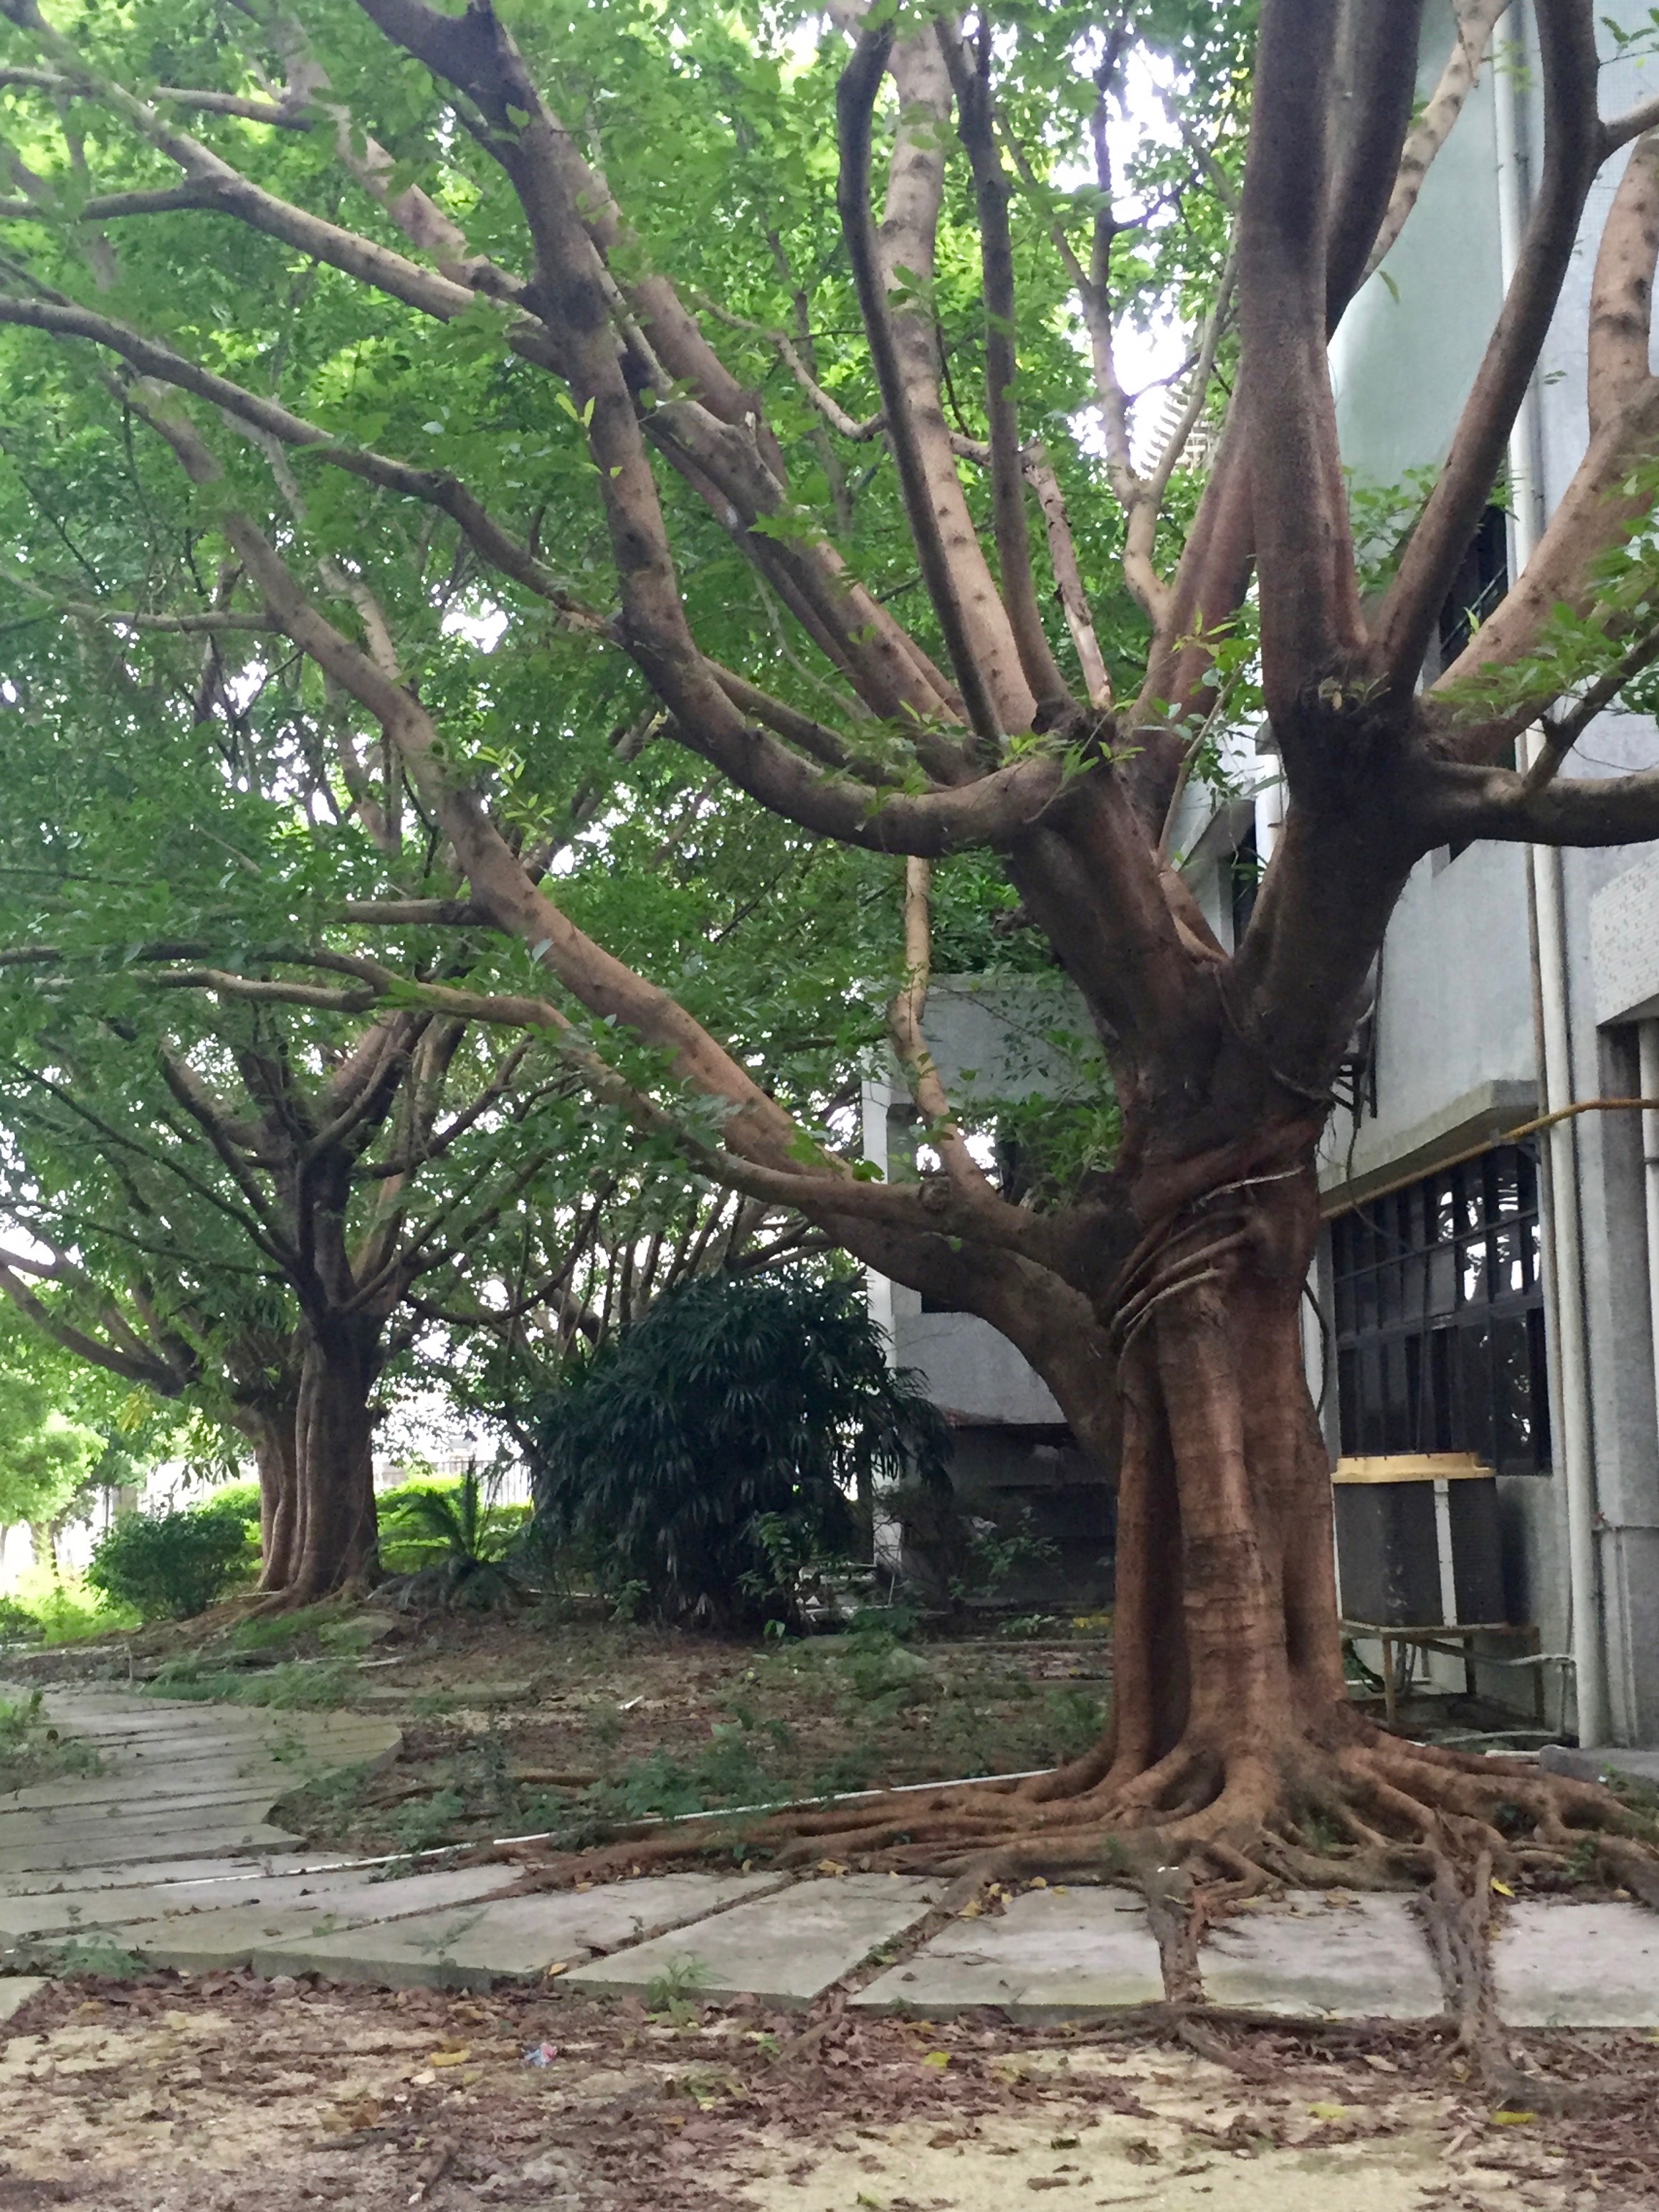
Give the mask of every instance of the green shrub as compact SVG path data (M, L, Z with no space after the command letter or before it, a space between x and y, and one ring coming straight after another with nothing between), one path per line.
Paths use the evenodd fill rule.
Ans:
M814 1565L849 1552L863 1535L854 1500L868 1498L876 1481L906 1474L926 1486L944 1483L949 1432L913 1373L889 1366L884 1340L851 1282L710 1277L666 1294L595 1356L576 1378L536 1408L536 1534L550 1547L592 1546L614 1589L636 1585L660 1616L751 1626L797 1617Z
M428 1596L442 1605L480 1610L511 1604L522 1592L506 1558L522 1524L522 1516L503 1525L486 1504L477 1475L470 1472L453 1488L412 1485L398 1503L395 1524L406 1545L419 1551L420 1563L413 1573L412 1589L415 1596Z
M0 1597L0 1642L39 1641L41 1637L41 1624L27 1608L9 1597Z
M234 1504L209 1505L193 1510L131 1514L114 1523L96 1543L85 1579L95 1589L137 1610L143 1620L189 1617L203 1612L237 1581L248 1565L248 1541L245 1519Z
M40 1639L49 1647L92 1639L137 1626L140 1616L135 1609L93 1589L78 1576L62 1577L48 1566L36 1566L20 1577L12 1595L15 1605L34 1622Z
M262 1503L260 1486L252 1480L222 1485L211 1491L186 1510L195 1513L234 1512L252 1531L256 1538L261 1523Z

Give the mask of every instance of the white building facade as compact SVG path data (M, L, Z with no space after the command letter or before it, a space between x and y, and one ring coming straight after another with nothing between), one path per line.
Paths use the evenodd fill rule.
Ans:
M1349 1079L1354 1099L1332 1122L1321 1166L1328 1214L1308 1354L1334 1457L1468 1450L1497 1470L1506 1618L1535 1626L1543 1652L1560 1655L1565 1722L1587 1744L1659 1744L1659 1115L1599 1104L1508 1142L1506 1133L1569 1107L1659 1094L1659 850L1566 851L1478 844L1431 854L1414 870L1390 927ZM1498 311L1528 211L1542 124L1529 5L1514 0L1477 89L1428 177L1419 207L1383 268L1354 300L1331 349L1344 454L1358 485L1398 486L1443 459ZM1591 268L1622 155L1597 180L1550 338L1511 445L1508 507L1492 508L1441 624L1445 659L1519 572L1587 446L1585 357ZM1181 834L1186 871L1224 944L1245 917L1255 868L1269 859L1281 804L1273 760L1254 763L1255 798L1218 807L1194 793ZM1659 765L1659 733L1647 717L1602 715L1582 740L1571 772L1607 775ZM1603 112L1617 112L1659 91L1659 60L1625 58L1604 23ZM1425 97L1453 42L1450 0L1431 0L1423 47ZM1488 1666L1480 1691L1531 1706L1531 1680ZM1633 33L1648 27L1648 8L1622 2L1606 9Z

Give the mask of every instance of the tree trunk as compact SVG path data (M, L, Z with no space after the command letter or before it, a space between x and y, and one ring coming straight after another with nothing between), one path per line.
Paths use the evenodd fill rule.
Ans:
M373 1412L369 1402L380 1368L378 1330L337 1324L313 1334L305 1347L295 1423L295 1513L289 1544L290 1569L284 1588L297 1601L307 1602L372 1576L378 1565L378 1534L372 1472Z
M240 1425L252 1444L259 1482L262 1566L258 1586L263 1592L284 1589L293 1577L296 1559L294 1540L298 1518L297 1407L291 1402L273 1409L263 1408L245 1417Z
M1127 1274L1118 1312L1123 1419L1119 1491L1114 1731L1096 1757L1109 1789L1165 1812L1206 1807L1206 1825L1259 1822L1297 1789L1304 1745L1334 1746L1348 1717L1338 1627L1328 1456L1305 1378L1297 1310L1319 1220L1310 1164L1191 1203L1143 1247Z

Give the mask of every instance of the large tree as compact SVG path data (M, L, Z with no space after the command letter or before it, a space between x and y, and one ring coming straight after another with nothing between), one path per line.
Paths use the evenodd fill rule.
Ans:
M1297 1309L1318 1226L1314 1152L1389 916L1414 862L1449 839L1620 843L1659 833L1659 774L1592 781L1561 773L1579 730L1659 649L1633 537L1659 420L1647 349L1659 150L1649 113L1600 113L1595 0L1536 0L1546 139L1527 238L1451 450L1387 576L1362 599L1325 352L1334 319L1410 210L1501 8L1461 0L1442 94L1416 114L1422 0L1157 0L1114 11L986 5L971 19L842 0L817 58L787 14L529 4L449 15L416 0L135 7L114 15L2 0L19 135L0 320L16 326L19 369L149 430L188 477L222 578L211 606L179 577L155 579L138 619L269 621L407 776L466 886L464 921L515 941L535 975L470 1011L538 1029L591 1083L717 1182L789 1206L887 1273L994 1322L1037 1366L1085 1443L1121 1436L1114 1726L1090 1755L1036 1784L808 1822L898 1861L1001 1850L1009 1867L1088 1863L1112 1830L1225 1877L1358 1878L1462 1844L1507 1857L1620 1817L1596 1790L1423 1749L1361 1720L1345 1698L1333 1583L1328 1462L1304 1377ZM573 915L536 857L536 797L599 668L627 670L668 738L770 813L818 839L905 859L908 966L892 1025L930 1146L916 1183L885 1184L757 1082L735 1011L631 963L627 902ZM1119 1158L1073 1204L1015 1204L979 1164L925 1045L930 866L988 853L1091 1010L1123 1119ZM1420 690L1425 648L1498 477L1598 174L1626 149L1595 278L1589 453L1525 574L1443 678ZM1285 826L1241 944L1218 945L1168 857L1172 805L1237 700L1237 641L1256 623L1260 695L1290 795ZM1161 458L1144 454L1116 359L1124 294L1191 320L1194 358ZM1126 80L1170 82L1178 124L1114 169ZM434 613L434 545L467 567L471 631ZM1219 434L1202 492L1182 464L1205 415ZM1537 762L1510 766L1517 733L1553 714Z

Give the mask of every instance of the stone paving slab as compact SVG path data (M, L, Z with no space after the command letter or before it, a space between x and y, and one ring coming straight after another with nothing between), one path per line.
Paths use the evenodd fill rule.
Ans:
M273 1853L157 1861L137 1865L98 1866L78 1869L48 1869L15 1873L0 1877L0 1887L8 1899L125 1888L131 1890L166 1884L251 1878L265 1874L286 1874L323 1871L317 1858L304 1853Z
M1510 2026L1616 2028L1659 2027L1659 1915L1636 1903L1522 1899L1510 1907L1494 1948L1494 1986L1499 2015Z
M46 1828L15 1849L0 1849L0 1883L9 1883L13 1875L81 1875L83 1870L118 1862L130 1867L173 1858L186 1842L217 1854L258 1856L272 1850L294 1848L302 1839L267 1822L210 1823L188 1822L166 1826L107 1823L55 1831Z
M1328 1903L1320 1893L1303 1892L1244 1912L1214 1929L1199 1953L1200 1974L1211 2002L1306 2017L1414 2019L1436 2017L1445 2010L1445 1999L1423 1926L1410 1899L1396 1894L1364 1894L1340 1904Z
M272 1804L299 1785L350 1766L382 1764L395 1756L401 1734L386 1723L362 1717L263 1709L231 1710L192 1702L47 1694L44 1711L64 1732L95 1745L104 1763L100 1773L33 1787L0 1802L0 1884L20 1887L20 1878L179 1859L186 1854L242 1858L283 1849L301 1840L265 1819Z
M1650 1789L1659 1789L1659 1749L1615 1747L1592 1748L1547 1745L1540 1751L1539 1762L1543 1770L1581 1780L1599 1781L1608 1777L1638 1781Z
M279 1903L234 1905L118 1926L112 1931L117 1942L153 1966L197 1972L222 1972L243 1967L272 1948L325 1942L345 1931L355 1931L357 1942L391 1933L409 1920L422 1925L438 1909L454 1918L458 1909L504 1888L515 1876L515 1869L499 1865L451 1870L377 1885L362 1885Z
M0 1977L0 2024L8 2021L31 1998L47 1984L43 1977Z
M79 1889L0 1899L0 1953L13 1940L93 1929L120 1932L129 1948L142 1949L139 1928L161 1923L213 1935L228 1914L264 1916L332 1912L357 1923L447 1906L503 1886L513 1870L498 1866L436 1870L383 1880L387 1869L370 1866L299 1875L277 1875L196 1883Z
M607 1885L587 1893L550 1893L508 1899L345 1933L280 1940L257 1947L252 1963L263 1974L319 1972L331 1978L389 1988L416 1986L483 1990L498 1980L538 1980L555 1965L573 1964L665 1929L697 1923L684 1936L663 1936L670 1947L723 1924L723 1905L750 1911L748 1903L781 1887L781 1875L676 1874ZM498 1881L511 1879L512 1869L495 1869Z
M979 2006L999 2006L1018 2019L1077 2008L1097 2009L1159 2002L1164 1996L1158 1949L1141 1899L1126 1889L1090 1887L1025 1892L1012 1899L1001 1916L957 1920L903 1965L893 1967L852 1999L854 2007L880 2010L911 2009L939 2018Z
M695 1995L718 2002L750 1992L783 2008L801 2008L863 1962L875 1948L907 1932L926 1917L942 1893L942 1883L909 1877L869 1875L805 1881L751 1904L739 1905L690 1929L641 1944L571 1973L562 1985L589 1993L638 1994L684 1961L696 1961Z

